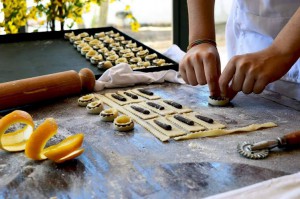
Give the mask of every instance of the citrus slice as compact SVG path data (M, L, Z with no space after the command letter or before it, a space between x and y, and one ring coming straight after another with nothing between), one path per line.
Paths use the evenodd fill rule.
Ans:
M55 161L55 162L62 158L63 158L69 155L78 150L81 146L83 142L84 135L81 133L82 134L78 134L70 136L65 139L59 143L55 145L53 145L45 149L43 152L44 155L51 160Z
M14 151L23 151L25 148L26 142L32 134L34 126L33 120L32 118L27 112L19 110L17 110L8 114L2 118L0 120L0 149L13 152ZM19 124L17 123L24 124L24 126L20 129L18 129L12 132L6 133L9 128L14 125Z
M26 144L25 153L26 156L34 160L40 160L47 159L47 157L43 155L43 151L45 146L47 142L51 137L57 133L58 126L57 125L56 121L52 118L47 118L43 123L36 128L36 129L31 135Z
M64 157L57 160L52 160L57 163L62 163L69 160L73 159L81 155L84 151L84 150L85 149L81 148L79 149L78 149L72 152Z

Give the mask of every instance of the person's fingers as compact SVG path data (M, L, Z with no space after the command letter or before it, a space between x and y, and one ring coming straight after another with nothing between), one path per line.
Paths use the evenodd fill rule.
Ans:
M183 80L188 84L187 75L186 76L185 66L185 62L183 61L181 61L179 65L179 72Z
M242 89L244 82L245 78L245 74L242 72L244 71L238 70L237 69L234 75L232 80L232 84L231 86L233 90L237 92L242 90Z
M202 61L197 61L194 66L195 66L194 68L196 76L197 82L197 83L201 85L205 85L207 83L206 80L204 72L203 64Z
M236 96L238 92L234 91L231 87L230 85L227 90L227 95L225 96L231 100Z
M249 93L253 92L254 84L255 84L255 80L252 76L248 75L247 77L246 75L242 88L243 93L247 94L251 94Z
M261 79L257 79L254 85L253 89L253 93L258 94L262 92L265 88L267 84L267 80L263 79L259 78Z
M203 59L205 78L206 76L206 81L208 85L210 91L210 95L213 96L219 96L220 94L219 84L218 79L219 81L219 75L218 62L215 55L211 54L208 54L204 60Z
M225 68L221 74L220 78L219 79L219 84L221 95L222 96L227 96L227 90L229 86L230 81L232 80L236 70L235 65L236 64L232 61L229 61Z
M188 84L195 86L198 85L198 84L195 72L193 65L191 65L190 62L187 68L186 66L186 72Z

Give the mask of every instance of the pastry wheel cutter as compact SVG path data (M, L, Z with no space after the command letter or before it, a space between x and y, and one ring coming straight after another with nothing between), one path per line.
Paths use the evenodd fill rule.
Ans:
M286 148L300 146L300 131L296 131L285 135L276 139L267 141L263 141L255 143L249 142L245 142L238 144L237 149L240 155L241 155L247 158L254 159L261 159L265 158L269 155L270 149L277 147L280 148Z

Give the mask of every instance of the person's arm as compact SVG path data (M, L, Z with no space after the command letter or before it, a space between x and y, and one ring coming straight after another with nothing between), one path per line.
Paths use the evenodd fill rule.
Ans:
M191 48L187 53L179 65L179 71L185 82L194 86L199 84L202 85L208 84L210 91L211 96L218 96L220 92L219 90L218 79L220 75L220 61L218 52L215 46L211 44L207 43L202 43L204 44L197 45ZM204 39L215 40L214 8L214 0L187 0L188 5L189 23L189 44L199 39Z
M224 95L233 98L237 92L242 91L246 94L252 93L261 93L268 84L279 79L288 72L291 67L298 59L300 55L300 7L293 16L277 36L271 46L259 52L236 56L231 59L220 76L219 83L222 95Z

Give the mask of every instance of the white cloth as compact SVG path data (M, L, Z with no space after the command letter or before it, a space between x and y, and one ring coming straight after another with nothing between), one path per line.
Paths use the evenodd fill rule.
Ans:
M226 40L229 58L236 55L254 52L261 50L271 45L274 39L300 6L300 0L235 0L232 7L232 11L227 22L226 31ZM289 71L286 75L281 78L284 80L300 83L300 60L298 60Z
M177 83L181 84L185 84L184 80L180 77L179 73L174 70L161 71L155 72L150 72L144 73L146 72L133 71L129 65L125 63L121 63L109 69L103 73L101 77L97 81L93 91L99 91L105 88L109 88L122 87L132 86L138 84L142 84L161 83L166 81L169 82ZM184 52L181 51L177 45L173 45L166 51L165 55L175 61L179 59L180 60L184 56Z
M227 192L212 196L205 198L208 199L239 199L243 198L250 199L257 199L261 198L266 199L299 199L300 197L300 172L298 172L298 173L277 178L276 178L259 183L239 189Z

